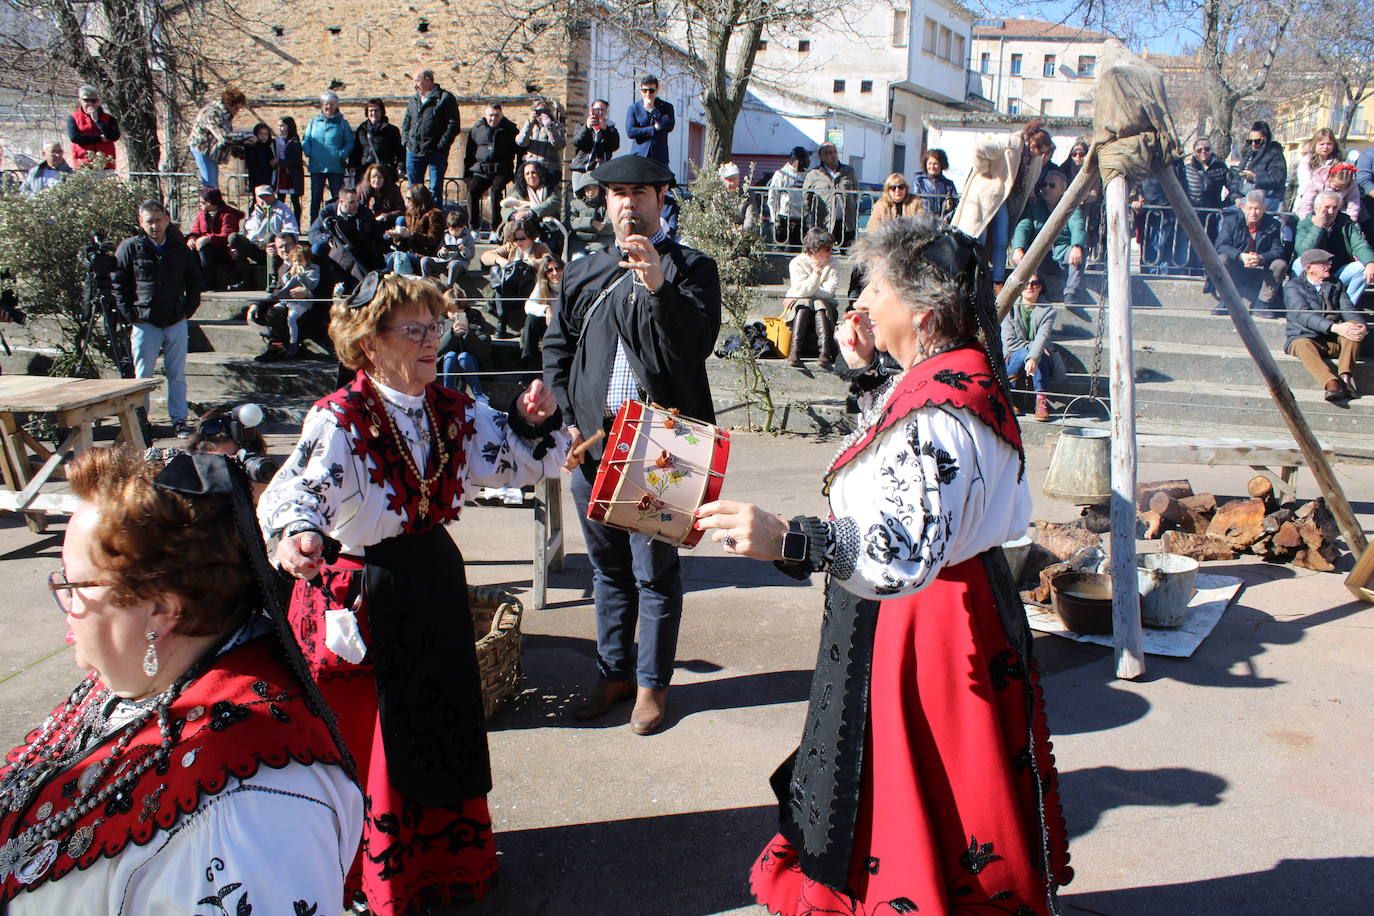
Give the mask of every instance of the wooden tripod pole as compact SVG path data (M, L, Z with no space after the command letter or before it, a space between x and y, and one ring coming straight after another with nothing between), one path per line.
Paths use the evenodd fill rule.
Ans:
M1117 678L1135 679L1146 673L1136 565L1136 501L1137 469L1133 343L1130 280L1131 214L1127 197L1127 180L1118 174L1105 188L1107 228L1107 296L1103 307L1109 308L1111 426L1110 567L1112 582L1113 640Z
M1087 195L1098 178L1098 170L1096 162L1096 145L1089 149L1084 164L1027 250L1021 261L1006 279L1003 288L998 297L998 317L1000 322L1020 295L1028 278L1038 270L1044 259L1052 251L1055 240L1075 209ZM1008 226L1009 237L1015 226Z
M1278 368L1255 326L1231 277L1227 271L1172 169L1167 166L1156 169L1155 176L1165 191L1178 222L1182 225L1227 308L1240 338L1254 360L1280 412L1314 476L1351 552L1358 557L1366 549L1367 541L1341 486Z

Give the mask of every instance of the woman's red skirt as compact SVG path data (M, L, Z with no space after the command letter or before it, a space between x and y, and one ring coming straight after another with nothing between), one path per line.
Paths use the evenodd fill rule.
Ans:
M342 736L355 761L364 796L364 823L361 846L345 883L346 901L360 893L365 897L369 912L378 916L403 916L427 904L459 904L479 901L492 889L497 877L496 850L485 796L466 800L458 810L428 807L394 789L390 782L378 714L377 685L371 664L350 665L324 647L324 609L347 606L352 576L361 574L360 563L343 558L327 570L325 592L297 581L288 616L323 696L335 713ZM364 613L358 618L365 641L368 635Z
M751 870L751 886L758 902L780 916L844 913L850 916L917 912L924 916L957 912L1048 914L1049 897L1034 781L1037 772L1046 786L1044 803L1051 869L1057 885L1070 881L1066 836L1037 675L1012 649L1001 625L982 561L975 558L945 569L932 584L914 596L882 602L876 629L860 799L849 876L849 896L812 881L801 873L797 851L780 834L767 844ZM1034 749L1029 748L1026 691L1034 691Z

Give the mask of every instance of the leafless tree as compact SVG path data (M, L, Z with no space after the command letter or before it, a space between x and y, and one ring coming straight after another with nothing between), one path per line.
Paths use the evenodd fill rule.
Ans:
M1367 0L1315 0L1306 7L1295 29L1294 44L1309 64L1308 71L1320 74L1323 89L1334 89L1336 96L1332 101L1338 103L1340 119L1336 132L1341 143L1345 143L1360 105L1374 96L1374 23Z
M495 35L489 53L504 76L520 52L556 46L557 41L573 47L580 27L591 18L609 22L650 51L655 48L676 50L685 55L685 64L701 87L701 98L707 116L702 165L710 167L730 157L735 126L755 70L759 40L767 33L798 25L825 27L846 12L842 0L501 0L492 7L495 20L489 34Z
M217 69L210 49L217 47L212 32L227 25L241 27L242 19L229 0L2 0L9 8L42 24L44 28L0 36L0 56L11 65L0 78L0 85L30 89L55 72L73 73L81 80L97 87L111 112L119 118L130 171L157 171L163 164L174 164L176 143L165 149L166 130L160 135L159 124L181 125L183 111L205 93L204 75Z

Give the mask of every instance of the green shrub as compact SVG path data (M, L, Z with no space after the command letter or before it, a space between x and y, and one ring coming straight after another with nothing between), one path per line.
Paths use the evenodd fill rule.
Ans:
M691 197L682 204L679 222L684 241L714 259L718 266L721 284L723 319L727 334L743 335L743 329L755 312L760 297L755 283L762 266L762 240L756 232L745 232L735 221L746 192L729 190L713 168L701 168L689 186ZM772 432L776 410L770 387L752 350L742 346L729 357L739 365L739 394L748 407L763 412L763 429ZM746 188L752 184L752 172L741 184Z
M96 232L107 241L117 243L137 232L137 206L150 195L147 187L126 182L103 170L79 169L63 181L30 198L14 192L0 193L0 268L14 274L18 294L25 310L33 316L54 316L63 332L59 345L65 355L56 361L53 372L58 375L94 375L93 352L79 362L73 350L83 318L83 291L86 272L81 253ZM97 316L94 340L105 347ZM99 355L108 358L107 348Z

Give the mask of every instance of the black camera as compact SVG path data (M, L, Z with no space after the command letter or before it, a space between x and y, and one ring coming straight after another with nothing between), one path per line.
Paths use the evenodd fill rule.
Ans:
M0 322L11 322L23 325L27 320L27 314L19 308L17 297L13 287L13 275L7 271L0 271Z
M250 480L256 483L266 483L270 482L281 466L279 462L270 457L250 452L246 449L240 449L233 457L243 466Z

